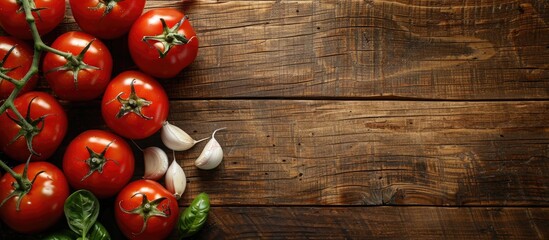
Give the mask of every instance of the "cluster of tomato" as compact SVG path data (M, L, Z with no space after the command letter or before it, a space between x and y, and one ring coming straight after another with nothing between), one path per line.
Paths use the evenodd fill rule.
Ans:
M161 239L170 234L176 222L178 209L177 201L169 191L155 181L139 180L139 184L128 183L134 173L134 158L131 148L125 139L141 139L146 138L158 131L167 118L169 102L163 87L153 78L172 78L194 61L199 47L195 32L182 12L174 9L154 9L144 13L145 0L120 1L116 0L69 0L73 16L82 31L67 32L57 37L48 49L41 49L46 53L41 62L42 75L48 83L53 94L32 90L39 78L36 74L27 83L13 103L21 115L8 110L0 116L0 151L13 160L24 162L30 158L31 162L14 167L0 179L0 218L14 230L24 233L42 232L56 223L63 216L63 205L70 192L69 185L74 189L86 189L92 192L99 198L118 196L115 215L120 229L128 238ZM29 27L21 2L27 1L31 6L39 36L50 32L65 18L65 0L23 0L19 1L1 1L0 6L0 25L10 36L0 36L0 72L16 80L22 79L31 67L34 58L32 49L23 39L33 39L33 32ZM101 108L104 121L114 133L102 130L89 130L82 133L70 142L64 155L62 170L47 161L61 144L67 130L67 117L58 100L75 101L85 101L94 99L102 97ZM117 38L128 33L128 48L133 60L141 71L126 71L111 79L113 64L112 56L101 40ZM13 83L0 79L0 99L6 99L14 89ZM155 211L164 217L145 219L143 211ZM25 182L13 177L13 173L23 176ZM152 210L143 208L152 205L158 207ZM35 47L42 47L35 37Z

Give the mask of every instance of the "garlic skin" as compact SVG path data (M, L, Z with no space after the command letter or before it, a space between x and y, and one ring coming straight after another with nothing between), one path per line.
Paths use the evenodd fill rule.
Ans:
M157 147L149 147L144 149L143 148L144 160L144 167L145 169L143 179L159 180L165 174L168 169L169 161L167 156L165 152L161 149Z
M177 151L184 151L192 148L195 144L208 139L208 138L201 139L197 141L193 139L193 138L180 128L174 125L173 125L166 121L163 124L161 131L161 139L165 146L172 150Z
M223 158L223 152L222 148L218 142L214 137L216 132L220 130L227 129L225 128L221 128L215 130L212 134L211 138L208 142L199 156L195 161L195 166L201 169L206 170L210 170L217 167L221 162Z
M186 178L184 171L174 158L174 160L170 165L166 173L165 178L166 189L172 193L173 193L176 199L180 199L185 190L187 181Z

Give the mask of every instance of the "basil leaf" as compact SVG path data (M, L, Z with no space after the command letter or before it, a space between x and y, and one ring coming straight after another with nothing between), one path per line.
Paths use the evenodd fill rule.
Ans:
M205 193L200 193L193 201L189 207L188 207L180 214L178 224L178 230L182 238L188 237L193 235L200 230L206 221L210 208L210 203L208 195Z
M50 234L41 239L46 240L73 240L79 237L78 236L73 232L72 231L67 229L63 229L63 230L58 231Z
M90 232L88 235L88 239L91 240L111 240L111 238L108 232L104 226L99 222L95 222L95 223L91 229L90 228Z
M99 213L99 202L97 198L90 191L86 190L78 190L69 196L66 200L64 206L64 210L67 220L67 222L71 230L83 237L83 239L87 239L85 237L90 229L95 223Z

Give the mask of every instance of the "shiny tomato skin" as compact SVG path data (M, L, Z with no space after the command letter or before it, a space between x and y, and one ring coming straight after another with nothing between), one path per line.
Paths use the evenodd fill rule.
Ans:
M128 32L132 24L141 14L145 5L145 0L137 0L113 2L114 5L110 12L104 15L106 8L106 4L100 4L100 0L69 0L69 1L73 15L77 23L82 30L90 34L103 39L113 39L121 36Z
M117 224L124 235L130 239L142 240L153 239L165 239L174 229L179 213L178 203L174 196L160 184L151 180L137 180L127 185L118 195L115 201L115 217ZM153 216L148 219L147 226L143 233L138 234L141 230L144 223L143 217L138 214L130 214L126 213L121 209L128 210L135 209L141 205L143 196L135 193L145 194L149 202L162 197L166 197L157 208L168 214L168 217L163 217Z
M77 80L77 86L74 81L73 71L69 70L54 71L48 72L51 70L63 66L67 63L67 59L56 54L48 52L43 61L42 67L45 77L55 94L61 99L72 101L83 101L95 99L101 95L110 80L113 66L113 62L111 54L109 50L101 41L86 33L73 31L62 34L53 42L51 46L61 51L70 53L74 56L78 56L83 49L93 40L93 42L88 50L84 55L83 62L88 65L99 68L100 69L85 69L78 71Z
M22 9L17 0L4 0L0 2L0 26L9 34L20 39L31 39L32 35L24 14L25 13L19 10ZM40 35L44 35L54 29L64 19L65 13L65 0L34 0L36 9L42 9L33 13L38 31Z
M26 74L32 65L33 57L33 50L27 43L12 37L0 36L0 59L3 59L8 52L15 46L15 47L4 63L0 68L9 69L14 69L4 74L19 81ZM10 82L1 80L0 83L0 99L4 99L9 96L15 87ZM27 83L20 93L20 94L32 90L36 85L38 80L38 76L36 73Z
M103 96L101 113L108 127L116 133L124 137L132 139L142 139L150 136L159 130L167 118L169 110L169 100L162 86L154 79L147 75L137 71L126 71L113 78L107 87ZM134 113L129 113L117 119L117 115L122 105L116 98L121 93L120 98L127 99L131 92L130 83L134 82L135 91L138 96L151 102L151 105L142 107L142 114L152 119L146 119Z
M37 176L29 193L24 196L20 204L20 210L16 212L16 203L17 197L10 198L0 209L0 218L11 228L18 232L25 233L35 233L43 231L54 225L63 215L63 209L64 203L69 194L69 187L65 177L60 169L48 162L30 162L28 170L28 177L31 181L35 176ZM16 181L10 174L5 174L0 180L0 199L5 199L13 190L12 184ZM24 168L24 163L13 168L15 172L21 174ZM42 171L43 173L37 174Z
M127 142L122 138L112 133L101 130L87 130L79 135L70 142L65 152L63 160L63 170L71 187L75 189L85 189L91 191L97 198L105 198L114 196L127 184L133 175L134 171L134 156L131 148ZM86 162L90 157L87 147L99 155L106 149L104 156L105 163L101 171L95 171L90 175L86 177L90 171L90 165Z
M180 10L163 8L165 9L154 9L147 12L137 19L130 30L128 38L128 44L132 58L138 67L144 72L154 77L163 78L170 78L175 76L194 61L198 53L198 48L199 42L195 32L188 19L184 21L178 32L183 35L188 39L193 39L186 44L175 46L171 49L165 57L161 58L156 48L151 46L142 40L144 36L155 36L161 34L163 30L160 18L164 19L169 29L186 17ZM152 40L149 40L152 45Z
M33 155L31 161L42 161L47 159L54 153L61 143L67 131L67 118L66 114L61 106L54 97L44 92L31 91L17 97L14 101L14 105L23 116L27 117L27 108L31 103L30 114L31 119L35 120L42 116L45 116L43 123L37 125L43 129L33 138L32 144L34 151L41 155ZM11 158L22 162L26 161L30 154L28 150L26 141L24 137L20 137L14 142L10 144L10 142L18 133L21 127L9 118L8 115L15 119L18 119L11 110L7 110L4 114L0 115L0 142L0 146L5 154Z

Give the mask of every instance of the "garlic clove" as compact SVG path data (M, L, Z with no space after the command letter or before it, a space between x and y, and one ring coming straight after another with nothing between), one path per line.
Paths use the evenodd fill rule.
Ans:
M158 180L165 174L168 168L169 162L168 158L165 152L161 149L157 147L150 147L143 149L144 159L144 169L145 167L144 179Z
M186 186L186 177L184 172L180 165L179 165L175 159L175 152L174 154L174 159L170 165L166 173L165 178L166 189L173 193L176 199L180 199L181 195L184 193Z
M222 148L218 142L214 137L216 132L220 130L227 129L225 128L221 128L215 130L212 134L211 138L208 142L199 156L195 161L195 166L201 169L206 170L210 170L217 167L221 162L223 158L223 152Z
M163 124L161 131L161 139L165 146L172 150L177 151L183 151L192 148L195 144L208 139L209 138L200 139L199 141L195 140L188 134L180 128L174 125L173 125L166 121Z

